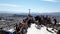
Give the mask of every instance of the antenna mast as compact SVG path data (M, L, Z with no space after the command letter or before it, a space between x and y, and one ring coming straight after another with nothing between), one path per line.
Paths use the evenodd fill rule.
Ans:
M30 14L30 10L32 9L29 9L29 16Z

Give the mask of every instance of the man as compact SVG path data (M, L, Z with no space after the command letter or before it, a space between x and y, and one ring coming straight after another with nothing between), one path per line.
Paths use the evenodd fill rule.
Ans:
M21 23L17 24L16 25L16 34L22 34L22 32L23 24Z
M25 34L27 33L28 26L27 21L25 18L23 21L23 30L22 28L23 34Z
M37 29L39 29L41 28L42 21L40 16L36 16L35 19L36 24L37 26L36 25Z
M31 15L27 18L29 18L27 23L28 25L28 27L30 27L32 22L33 24L34 22L33 17Z
M54 26L56 25L57 21L55 17L52 17L52 23L53 29L51 30L54 30Z

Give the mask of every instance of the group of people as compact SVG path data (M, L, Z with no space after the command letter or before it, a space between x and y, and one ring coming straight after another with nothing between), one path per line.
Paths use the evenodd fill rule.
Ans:
M54 17L49 16L51 17L47 16L43 17L45 16L36 16L35 19L36 22L35 23L39 26L43 25L46 26L46 29L47 31L49 26L51 26L53 27L52 31L53 29L54 31L54 26L56 25L57 21L58 20Z
M27 33L27 29L30 28L32 22L33 23L34 22L32 18L32 16L30 16L28 17L22 20L24 21L21 23L16 24L16 34L26 34Z
M54 30L54 26L56 25L57 21L55 17L51 17L45 16L47 17L41 16L36 16L33 18L34 17L30 15L30 16L25 19L23 19L23 22L18 24L16 24L16 34L26 34L27 33L27 29L30 28L32 22L33 23L34 23L38 26L44 25L45 26L53 25L53 29L51 30ZM48 27L46 27L46 30L48 30ZM38 29L39 29L39 28L38 27Z

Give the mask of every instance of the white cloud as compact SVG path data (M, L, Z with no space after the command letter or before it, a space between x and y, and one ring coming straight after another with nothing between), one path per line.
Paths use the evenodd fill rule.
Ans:
M29 7L22 5L10 4L0 4L0 11L13 13L23 13L21 12L26 13L30 12L28 11ZM47 13L54 12L60 11L58 8L58 10L56 9L50 9L42 7L43 8L35 8L31 7L31 13L45 13L49 12Z
M4 6L13 7L22 7L22 5L10 4L0 4L0 6Z
M11 4L0 4L0 13L1 11L8 12L12 12L16 13L23 12L24 8L23 7L25 6L21 5Z
M60 0L40 0L43 1L54 2L60 2Z

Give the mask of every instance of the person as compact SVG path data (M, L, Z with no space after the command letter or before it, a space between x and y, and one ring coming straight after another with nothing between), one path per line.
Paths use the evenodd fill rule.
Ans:
M60 34L60 30L58 30L57 34Z
M16 34L22 34L22 27L23 29L22 25L23 27L22 23L18 23L20 24L16 24Z
M20 31L19 26L20 25L16 24L16 34L20 34L19 31Z
M48 17L46 19L46 30L48 30L48 26L49 27L51 23L51 19L52 18Z
M53 29L51 30L54 30L54 26L56 25L57 21L55 17L52 17L52 23Z
M42 21L40 16L36 16L35 18L35 22L37 23L34 23L38 26L36 26L38 30L39 29L41 28Z
M27 33L28 26L27 21L25 18L23 21L23 30L22 28L23 34L25 34Z
M19 31L19 27L17 23L16 25L16 31L18 32Z
M33 17L31 16L29 16L29 18L27 22L29 28L31 25L31 23L34 23Z

